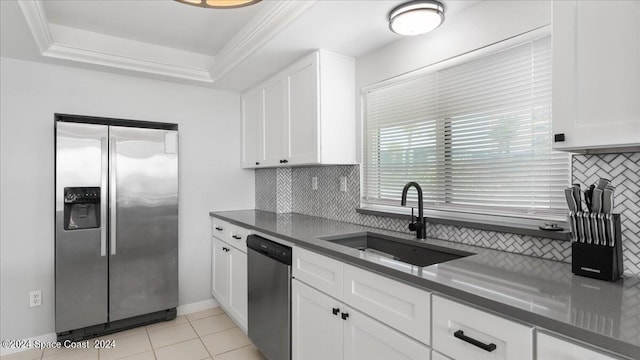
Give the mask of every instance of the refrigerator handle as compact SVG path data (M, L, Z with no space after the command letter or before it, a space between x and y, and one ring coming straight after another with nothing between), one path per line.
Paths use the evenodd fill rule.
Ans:
M109 217L110 223L110 255L116 255L116 231L117 227L116 200L116 166L117 168L116 159L116 139L111 136L109 151L109 172L110 170L109 179L109 205L110 213Z
M108 223L107 219L108 203L107 198L108 194L107 190L108 180L108 141L106 137L101 137L101 185L100 192L100 220L101 224L100 229L100 247L101 249L100 256L106 256L107 250L107 229Z

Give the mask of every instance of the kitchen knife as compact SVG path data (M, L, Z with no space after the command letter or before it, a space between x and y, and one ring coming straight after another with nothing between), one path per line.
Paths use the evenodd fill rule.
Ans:
M598 188L594 188L592 196L592 211L589 217L590 222L590 226L592 237L592 243L599 245L602 244L599 235L597 223L598 221L597 215L601 212L602 204L602 194L603 190Z
M598 183L597 181L596 188L599 189L603 190L608 186L609 186L611 181L609 179L599 178Z
M575 213L577 211L576 206L576 204L575 200L573 196L573 188L565 188L564 191L566 200L569 210Z
M612 186L608 186L603 190L602 201L602 214L603 212L602 226L603 226L606 239L606 246L613 246L614 242L613 235L614 237L611 226L611 215L613 211L614 201L613 195L616 188Z
M602 208L602 198L603 190L598 188L595 188L592 193L592 195L591 212L596 213L600 213Z
M577 226L576 215L573 211L569 211L569 224L570 222L572 241L577 243L578 239L578 231Z
M588 188L590 189L585 190L585 200L587 208L590 212L592 209L592 193L595 188L595 185L592 185Z
M582 207L581 202L582 204L581 197L581 189L579 184L573 184L572 188L573 192L573 196L576 206L576 211L578 212L582 211Z

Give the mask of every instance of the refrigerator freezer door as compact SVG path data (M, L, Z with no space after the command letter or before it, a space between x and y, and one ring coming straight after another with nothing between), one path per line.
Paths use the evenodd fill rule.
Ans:
M60 122L56 123L56 146L55 259L55 329L57 333L108 322L108 268L106 252L106 211L107 199L106 195L107 159L105 155L108 133L108 126ZM68 212L72 212L80 217L99 216L99 227L83 228L66 226L70 229L65 231L65 205ZM88 195L97 198L96 187L100 187L100 200L91 204L78 204L78 209L72 208L75 197L84 195L75 192L82 188L93 188L94 192ZM67 221L73 221L73 216L67 215ZM65 187L69 197L65 203Z
M165 139L177 140L177 136L165 136L176 131L120 127L110 126L111 187L112 211L111 221L115 226L110 238L109 295L109 319L113 321L176 307L178 303L178 160L177 146L165 144Z

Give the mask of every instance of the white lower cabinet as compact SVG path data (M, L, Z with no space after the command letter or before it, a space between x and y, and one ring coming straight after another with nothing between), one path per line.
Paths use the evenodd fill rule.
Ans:
M533 360L533 347L534 327L523 325L454 301L435 295L432 298L432 345L433 349L455 360L464 360L468 359L481 360Z
M322 360L331 359L364 360L413 359L430 360L430 348L348 306L341 302L295 279L292 282L292 347L294 360Z
M212 240L212 294L219 303L224 303L228 301L229 289L229 256L227 256L226 251L227 245L220 240L214 237Z
M246 333L247 329L247 296L248 292L247 281L247 254L216 237L212 237L212 295L225 310L228 315L235 321L242 330Z
M619 358L607 355L558 338L557 337L538 332L537 337L537 360L615 360Z
M382 322L426 344L430 344L430 324L431 294L426 291L373 273L356 267L344 264L344 280L343 301L348 304Z
M451 360L450 358L445 356L434 350L432 350L431 355L431 360Z
M235 248L230 248L229 254L229 286L228 309L232 316L240 323L240 327L246 330L247 326L248 300L247 271L247 254L240 251Z
M314 360L341 359L343 355L343 322L340 317L340 310L344 310L340 302L304 284L293 278L292 283L292 356L293 360Z

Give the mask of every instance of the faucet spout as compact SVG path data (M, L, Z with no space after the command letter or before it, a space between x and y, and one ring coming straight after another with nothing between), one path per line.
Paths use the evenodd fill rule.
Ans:
M423 214L423 193L421 188L419 184L415 182L409 182L403 187L401 202L401 206L406 206L406 200L408 191L411 187L415 187L418 194L418 218L416 222L417 223L413 223L413 218L411 223L409 226L410 231L416 231L416 237L420 239L426 239L426 225Z

